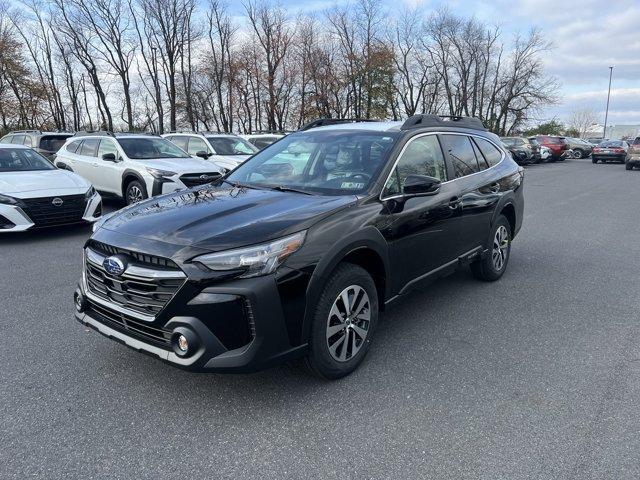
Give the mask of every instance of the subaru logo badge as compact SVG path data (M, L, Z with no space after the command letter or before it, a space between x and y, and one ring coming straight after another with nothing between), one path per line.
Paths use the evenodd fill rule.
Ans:
M52 200L52 205L56 206L57 207L61 207L64 202L61 198L57 197Z
M110 274L115 276L119 276L123 274L126 268L124 261L120 257L116 256L111 256L106 258L105 258L103 262L103 266L106 272Z
M203 174L198 177L202 180L208 180L210 178L209 175Z

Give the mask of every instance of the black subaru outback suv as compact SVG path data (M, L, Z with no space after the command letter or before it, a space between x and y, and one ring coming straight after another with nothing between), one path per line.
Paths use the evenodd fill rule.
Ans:
M373 339L380 311L412 289L468 263L477 278L491 282L500 278L507 268L512 240L520 228L523 215L523 171L503 148L498 137L486 131L478 119L417 115L404 122L335 122L291 134L252 157L217 183L150 199L103 218L85 245L83 278L75 294L76 319L112 339L191 371L241 372L255 370L303 356L313 371L327 378L338 378L351 372L362 362Z

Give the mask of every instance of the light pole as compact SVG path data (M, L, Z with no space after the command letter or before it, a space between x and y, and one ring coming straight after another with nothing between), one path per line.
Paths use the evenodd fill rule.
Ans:
M605 118L604 127L603 140L606 139L606 135L608 116L608 112L610 99L610 95L612 78L612 72L614 67L610 65L610 74L608 91Z

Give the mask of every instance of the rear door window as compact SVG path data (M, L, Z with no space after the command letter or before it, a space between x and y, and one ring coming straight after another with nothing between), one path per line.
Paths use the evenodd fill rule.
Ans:
M78 147L81 145L82 141L80 140L76 140L67 145L66 150L72 153L77 153Z
M484 139L475 136L474 140L487 162L490 167L498 164L502 159L502 152L490 142Z
M100 139L94 138L92 139L85 139L78 153L81 155L91 157L96 157L98 145L99 145Z
M470 138L466 135L457 135L443 134L441 137L443 148L453 169L454 177L459 178L481 171Z

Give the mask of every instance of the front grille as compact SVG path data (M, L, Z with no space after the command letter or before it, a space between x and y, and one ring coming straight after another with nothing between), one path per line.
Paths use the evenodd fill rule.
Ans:
M170 345L171 331L154 327L144 323L129 316L118 313L106 308L95 302L89 300L89 306L88 310L94 318L107 326L130 336L164 349L170 350Z
M85 211L87 202L83 193L82 195L51 197L25 199L21 200L24 204L23 210L29 217L36 227L52 226L77 223L81 222ZM53 204L55 199L59 199L63 202L57 206Z
M138 313L148 317L155 317L164 307L175 294L185 281L185 277L180 270L151 269L136 262L133 258L128 257L129 265L122 275L116 276L107 272L102 265L102 261L105 257L88 248L85 269L87 291L104 301L119 307L134 314Z
M186 174L181 176L180 179L185 185L185 186L190 187L202 185L210 183L220 178L221 174L217 172L209 173Z
M178 265L170 259L140 253L108 245L94 240L90 240L89 244L92 249L107 256L121 254L134 259L139 264L153 268L160 267L178 271L179 269Z

